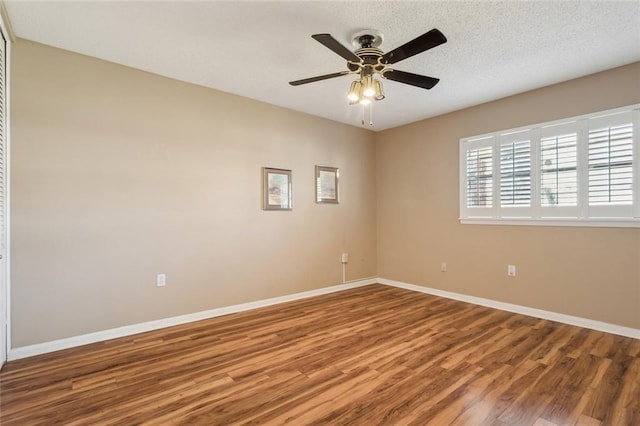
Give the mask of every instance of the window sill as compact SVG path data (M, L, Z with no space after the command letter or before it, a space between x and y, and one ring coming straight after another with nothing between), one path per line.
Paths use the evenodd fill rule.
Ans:
M621 219L614 218L584 219L569 218L565 219L561 218L546 218L542 219L522 218L502 218L498 219L486 218L460 218L460 224L483 225L537 226L557 226L580 227L607 227L640 228L640 219Z

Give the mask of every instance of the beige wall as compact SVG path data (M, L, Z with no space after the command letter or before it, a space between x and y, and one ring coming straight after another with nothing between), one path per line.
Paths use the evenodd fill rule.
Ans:
M350 254L347 280L376 276L375 203L375 144L371 132L26 41L20 39L13 45L12 68L11 220L12 347L19 347L101 330L334 285L342 282L341 252ZM293 169L294 210L289 212L261 211L261 166ZM314 202L314 168L314 164L340 167L342 202L338 205L319 205ZM167 287L155 287L156 273L167 273Z
M632 327L640 328L640 229L566 227L460 225L459 220L459 193L458 158L460 138L598 111L640 102L640 62L631 65L481 105L377 134L378 276L389 279ZM517 278L506 277L507 264L517 265ZM440 272L440 262L448 262L448 272Z

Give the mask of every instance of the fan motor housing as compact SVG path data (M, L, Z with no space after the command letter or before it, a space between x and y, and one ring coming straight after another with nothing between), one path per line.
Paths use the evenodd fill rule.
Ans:
M377 30L371 29L364 29L366 30L359 31L352 35L351 42L354 48L368 47L378 47L382 44L383 40L383 36L381 32Z
M383 39L382 34L376 30L364 30L356 33L352 36L352 45L358 48L353 52L363 61L360 66L352 63L348 63L348 68L352 71L356 71L363 66L369 66L379 72L384 67L379 64L378 59L385 53L377 47L381 45Z

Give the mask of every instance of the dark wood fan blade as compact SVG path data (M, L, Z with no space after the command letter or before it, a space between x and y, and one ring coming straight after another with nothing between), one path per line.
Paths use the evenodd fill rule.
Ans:
M426 33L383 55L380 60L385 64L393 64L435 47L446 42L447 40L445 36L437 29L432 29Z
M348 71L343 71L341 72L334 73L303 79L289 82L290 85L295 86L301 85L314 82L333 78L338 77L349 74L351 73Z
M439 78L430 77L411 73L395 70L389 70L391 71L384 72L383 76L387 79L422 88L426 89L430 89L436 85L439 81Z
M349 61L356 62L360 62L361 60L358 56L348 49L329 34L316 34L311 37L340 56Z

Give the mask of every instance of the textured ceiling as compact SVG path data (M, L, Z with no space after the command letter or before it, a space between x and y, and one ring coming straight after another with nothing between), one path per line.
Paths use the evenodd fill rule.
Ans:
M374 104L372 130L382 130L640 60L640 0L630 2L592 1L409 2L403 1L367 2L362 1L320 2L296 1L223 2L219 1L122 1L118 2L4 1L16 36L23 38L262 101L357 126L361 125L362 108L346 104L346 92L353 77L347 76L296 87L289 86L288 81L346 70L345 61L310 37L314 33L329 33L349 48L353 33L370 27L384 34L383 51L388 51L436 27L449 39L445 44L396 64L395 69L441 78L441 82L430 91L384 80L386 99Z

